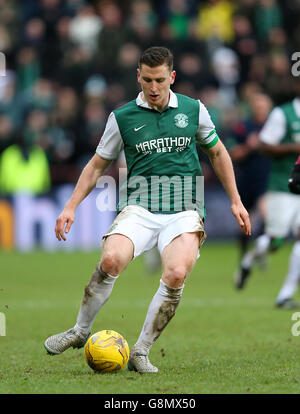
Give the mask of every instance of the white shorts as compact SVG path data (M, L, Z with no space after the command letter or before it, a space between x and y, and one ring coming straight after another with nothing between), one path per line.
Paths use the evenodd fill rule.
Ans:
M114 234L120 234L124 235L130 239L134 246L134 258L157 245L160 255L164 248L176 237L185 232L195 232L199 233L199 248L205 240L206 236L202 219L196 211L187 211L171 214L156 214L152 213L140 206L132 205L128 205L118 214L107 233L103 236L104 240L108 236Z
M272 237L280 237L284 238L288 236L291 231L296 235L300 228L300 195L290 194L292 193L276 192L268 192L266 200L266 233Z

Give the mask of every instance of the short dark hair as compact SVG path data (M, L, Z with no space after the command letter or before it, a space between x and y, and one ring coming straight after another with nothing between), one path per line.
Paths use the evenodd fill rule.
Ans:
M167 48L165 47L161 47L155 46L147 49L143 52L139 60L139 68L141 68L141 65L144 64L150 67L156 67L165 64L169 67L170 71L174 70L173 69L173 60L174 60L172 52Z

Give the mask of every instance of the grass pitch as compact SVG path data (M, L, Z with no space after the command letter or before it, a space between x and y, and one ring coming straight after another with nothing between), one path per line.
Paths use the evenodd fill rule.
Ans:
M51 357L47 355L43 347L44 340L50 335L68 329L74 325L84 288L88 281L100 254L96 252L48 253L38 251L26 254L16 252L8 253L0 252L0 311L6 316L6 336L0 336L0 393L43 394L51 393L68 394L78 393L93 394L180 394L253 393L260 394L299 393L300 383L300 361L299 354L300 336L292 336L292 311L279 310L274 307L274 301L286 274L291 245L286 245L277 253L271 257L268 269L264 272L255 270L245 290L237 291L233 288L232 277L238 258L236 244L214 244L206 242L201 251L201 256L186 283L182 300L173 319L162 335L152 347L150 360L161 369L158 374L142 375L124 370L116 374L95 374L84 361L83 350L68 350L62 355ZM107 328L122 333L131 347L138 336L150 301L158 286L160 275L159 271L152 276L145 274L143 259L139 257L125 270L116 283L111 297L96 319L92 333Z

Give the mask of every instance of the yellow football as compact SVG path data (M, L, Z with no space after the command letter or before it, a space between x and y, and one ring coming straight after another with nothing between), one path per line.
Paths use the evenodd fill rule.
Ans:
M85 359L88 364L94 371L106 373L109 372L117 372L126 366L129 356L129 347L125 338L118 333L112 330L102 330L92 335L88 340L85 345L84 351Z

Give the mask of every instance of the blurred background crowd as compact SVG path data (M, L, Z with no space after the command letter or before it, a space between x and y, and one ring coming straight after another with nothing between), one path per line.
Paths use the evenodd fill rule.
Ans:
M229 147L233 160L239 161L241 154L236 147L242 137L264 121L273 105L282 103L294 96L291 72L291 55L300 48L300 1L296 0L104 0L0 0L0 51L6 56L6 76L0 76L0 194L9 194L16 190L20 180L13 180L9 175L15 176L21 162L36 159L38 166L30 171L33 191L40 194L62 183L75 183L82 168L95 151L110 111L129 100L135 99L139 89L136 79L137 62L142 50L152 45L164 45L171 49L175 57L176 81L173 90L201 100L207 106L220 136ZM207 186L215 184L215 179L203 155ZM249 146L256 150L256 137L252 134Z

